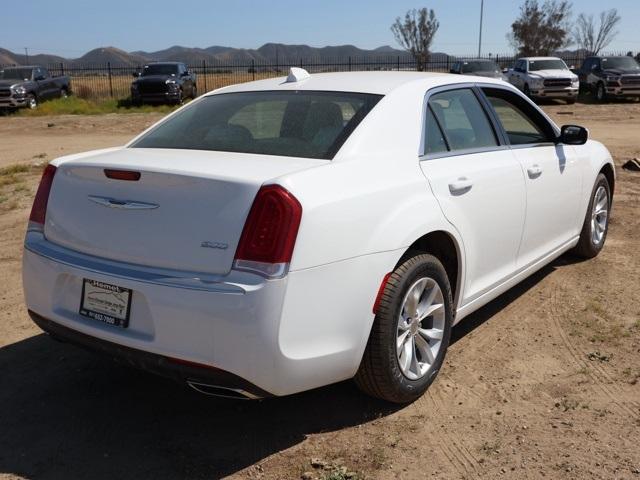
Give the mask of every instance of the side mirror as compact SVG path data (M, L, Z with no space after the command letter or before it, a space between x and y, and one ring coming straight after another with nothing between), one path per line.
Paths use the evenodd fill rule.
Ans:
M583 127L575 125L565 125L561 127L561 132L557 142L569 145L581 145L585 144L588 138L588 130Z
M137 78L141 76L140 72L133 72L132 75L135 78Z
M184 77L189 76L191 73L188 71L184 71L186 72L182 72L181 76Z

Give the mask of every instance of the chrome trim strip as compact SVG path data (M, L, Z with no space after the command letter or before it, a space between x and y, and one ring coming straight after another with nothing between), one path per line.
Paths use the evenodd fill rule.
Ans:
M170 287L235 295L242 295L260 288L266 280L256 275L242 274L242 283L231 282L225 277L204 273L179 271L170 269L150 267L114 261L81 253L52 243L46 240L41 232L29 231L26 236L24 246L25 250L63 265L82 270L138 282Z
M106 207L118 209L136 210L147 209L155 209L160 206L157 204L128 200L120 200L112 198L90 195L89 194L88 199L95 203Z

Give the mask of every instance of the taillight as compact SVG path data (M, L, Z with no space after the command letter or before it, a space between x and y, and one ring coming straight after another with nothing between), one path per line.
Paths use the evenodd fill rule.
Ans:
M291 260L302 215L302 207L296 198L284 188L278 185L269 185L261 188L256 195L243 229L237 249L234 262L234 268L253 271L269 278L276 278L286 275Z
M129 181L137 181L141 178L141 173L137 171L124 170L110 169L104 169L104 173L107 178L118 180Z
M29 219L29 230L37 230L42 231L45 223L47 206L50 192L54 176L56 172L56 167L52 165L47 165L42 175L34 200Z

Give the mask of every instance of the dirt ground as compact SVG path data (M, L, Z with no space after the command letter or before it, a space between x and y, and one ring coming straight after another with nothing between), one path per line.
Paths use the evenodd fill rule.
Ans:
M298 478L439 479L511 478L516 479L640 479L640 174L618 169L613 215L606 247L598 258L581 263L566 255L465 320L454 329L454 340L441 373L423 398L405 407L393 406L362 396L350 381L290 397L256 402L228 401L200 396L185 387L115 364L106 359L47 338L29 319L23 305L20 271L22 242L30 205L40 167L31 167L0 183L0 433L0 478L56 479L181 478L294 479ZM153 115L109 115L101 117L0 118L0 165L43 163L61 154L123 143L158 117ZM590 128L591 136L609 146L618 167L627 159L640 156L640 104L620 103L609 105L550 105L543 107L559 124L578 123Z

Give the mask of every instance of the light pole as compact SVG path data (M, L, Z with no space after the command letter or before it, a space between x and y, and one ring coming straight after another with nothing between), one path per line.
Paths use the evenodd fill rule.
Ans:
M482 33L483 17L483 5L484 1L482 0L481 1L480 22L479 32L478 53L478 58L480 58L481 54Z

